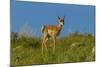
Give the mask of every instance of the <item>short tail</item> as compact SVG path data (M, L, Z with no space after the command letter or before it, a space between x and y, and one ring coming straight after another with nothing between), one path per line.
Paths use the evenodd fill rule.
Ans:
M41 33L43 33L45 28L45 26L42 26L41 29Z

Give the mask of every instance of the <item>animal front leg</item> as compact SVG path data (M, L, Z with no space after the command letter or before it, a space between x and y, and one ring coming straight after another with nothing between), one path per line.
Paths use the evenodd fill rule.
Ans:
M54 44L53 45L53 54L55 51L56 41L56 37L53 37Z

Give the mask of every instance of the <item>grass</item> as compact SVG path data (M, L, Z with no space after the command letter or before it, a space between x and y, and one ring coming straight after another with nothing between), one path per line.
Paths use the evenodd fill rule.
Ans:
M92 48L95 47L95 37L91 35L70 35L65 37L59 38L58 37L57 41L55 53L52 52L52 41L49 41L47 45L48 45L48 52L45 51L44 55L41 54L41 41L40 39L32 38L20 38L13 42L13 39L11 42L11 66L16 66L29 65L33 65L48 64L63 63L79 62L82 62L95 61L95 56L93 52L92 54Z

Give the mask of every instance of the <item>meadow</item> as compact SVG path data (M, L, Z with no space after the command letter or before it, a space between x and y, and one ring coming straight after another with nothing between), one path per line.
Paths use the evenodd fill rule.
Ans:
M49 64L67 63L80 62L86 62L95 61L95 50L94 52L95 44L95 36L94 36L91 34L83 34L75 32L76 33L72 33L63 37L58 37L56 41L56 49L54 54L52 51L52 42L53 44L52 40L49 40L47 44L48 48L48 52L44 51L44 53L42 56L41 51L41 42L42 42L40 37L38 38L37 38L34 36L30 37L26 37L22 36L23 37L18 37L17 33L15 32L11 32L11 66L16 66L31 65Z

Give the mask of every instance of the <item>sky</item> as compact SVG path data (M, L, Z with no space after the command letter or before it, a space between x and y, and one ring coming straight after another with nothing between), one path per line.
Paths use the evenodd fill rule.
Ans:
M34 35L38 37L39 36L41 35L41 27L44 25L56 25L58 24L57 19L58 21L57 16L58 16L62 18L65 16L65 20L64 24L65 23L61 31L61 36L65 36L73 32L77 32L76 31L83 33L90 33L94 35L95 33L95 6L86 5L82 5L66 4L48 3L32 2L24 2L26 1L22 2L13 0L11 0L11 11L10 15L11 19L11 32L19 32L21 28L24 24L26 24L30 27L33 32Z

